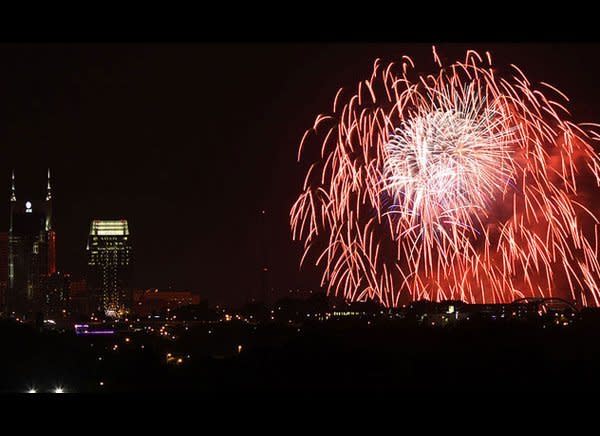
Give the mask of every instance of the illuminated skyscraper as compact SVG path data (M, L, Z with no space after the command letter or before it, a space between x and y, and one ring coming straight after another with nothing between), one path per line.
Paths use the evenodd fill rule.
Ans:
M13 170L11 182L10 213L8 240L8 286L6 300L8 311L13 311L20 314L37 311L43 298L42 281L56 270L55 233L52 227L52 194L50 180L50 170L48 170L47 189L45 200L16 200L15 177Z
M129 239L129 228L126 220L93 220L91 226L87 245L89 274L88 282L94 298L95 309L109 316L120 316L128 312L131 306L130 278L131 274L131 245Z

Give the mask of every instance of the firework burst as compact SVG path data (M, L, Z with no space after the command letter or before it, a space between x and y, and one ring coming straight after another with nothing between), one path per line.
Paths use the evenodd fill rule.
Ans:
M590 205L590 191L596 193L600 182L600 161L593 147L600 138L592 124L574 124L563 104L569 98L545 82L536 89L515 65L510 77L497 77L489 53L484 58L470 50L463 61L444 67L434 50L437 72L427 76L416 76L411 58L383 66L377 59L370 79L359 83L357 91L344 101L341 89L334 99L332 114L318 116L313 127L306 132L299 147L298 159L317 140L316 157L308 169L303 189L290 214L293 237L304 242L303 262L311 258L322 271L322 283L331 293L352 300L375 299L390 307L414 299L460 299L470 302L509 302L522 297L565 297L586 305L600 305L600 265L598 261L598 220ZM548 98L540 89L554 96Z

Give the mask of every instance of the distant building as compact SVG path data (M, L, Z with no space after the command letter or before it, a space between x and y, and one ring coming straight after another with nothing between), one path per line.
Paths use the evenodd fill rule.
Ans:
M69 286L69 310L72 314L79 315L89 315L94 311L91 297L88 290L87 281L84 279L71 279Z
M127 313L131 307L131 293L130 288L132 247L129 238L129 229L127 220L94 220L91 224L87 245L88 263L88 285L91 291L95 310L109 316L118 317Z
M196 305L200 303L200 296L188 291L166 291L155 289L149 290L136 290L133 294L133 312L139 315L147 316L153 313L159 313L168 309L173 310L179 307L192 305Z
M1 313L5 306L5 300L8 283L8 232L0 232L0 311Z
M68 314L69 306L70 275L59 272L55 272L42 279L42 285L43 299L41 303L41 309L45 316L50 317L65 316Z
M36 200L30 199L18 200L16 196L14 170L12 174L10 205L10 217L8 237L8 281L6 297L6 303L9 312L23 313L39 311L43 300L42 283L45 277L56 272L56 236L53 229L52 214L52 194L50 180L50 173L48 169L47 190L45 200Z

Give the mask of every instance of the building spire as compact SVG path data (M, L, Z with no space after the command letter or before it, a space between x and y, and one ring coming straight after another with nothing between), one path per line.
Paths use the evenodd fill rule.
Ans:
M51 200L52 196L51 187L51 181L50 170L48 167L47 178L47 192L46 201L47 201Z
M11 194L10 201L12 202L16 202L15 183L15 173L13 168L12 172L11 183Z

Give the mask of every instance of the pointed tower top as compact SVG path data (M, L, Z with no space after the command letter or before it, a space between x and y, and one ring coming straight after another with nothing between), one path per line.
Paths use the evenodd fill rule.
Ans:
M11 194L10 201L12 202L16 202L15 183L15 173L13 168L12 172L11 183Z
M51 183L50 170L48 167L47 178L47 192L46 201L47 201L51 200L52 196L51 187Z

